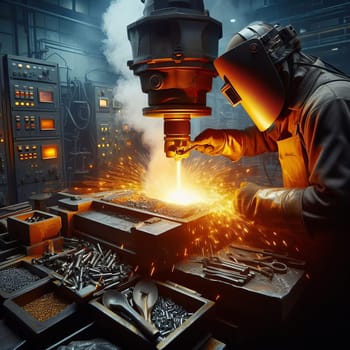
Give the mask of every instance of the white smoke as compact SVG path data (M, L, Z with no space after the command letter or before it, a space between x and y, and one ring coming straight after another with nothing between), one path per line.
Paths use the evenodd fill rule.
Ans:
M115 90L116 99L123 104L123 116L127 123L135 129L143 132L143 141L149 146L151 153L151 159L148 165L148 170L143 182L144 190L149 194L155 196L159 190L160 186L163 182L167 184L167 188L169 191L169 180L176 184L176 165L174 160L166 157L164 153L163 134L163 118L153 118L142 116L142 108L148 105L146 94L142 92L139 77L135 76L127 65L127 61L132 59L132 52L130 43L127 37L127 26L132 23L141 18L143 14L144 4L139 0L113 0L103 17L103 28L106 34L104 53L108 61L120 77L117 82Z
M123 115L127 123L132 127L139 131L143 131L144 142L148 144L153 149L163 147L163 143L162 119L144 117L142 114L142 108L147 106L147 95L142 92L140 82L138 77L134 75L127 65L127 61L132 59L132 52L130 43L127 36L127 26L132 23L141 18L143 14L144 5L140 0L136 1L124 0L113 0L103 16L103 29L106 35L104 43L104 53L107 60L119 76L115 90L116 99L122 103L123 107Z

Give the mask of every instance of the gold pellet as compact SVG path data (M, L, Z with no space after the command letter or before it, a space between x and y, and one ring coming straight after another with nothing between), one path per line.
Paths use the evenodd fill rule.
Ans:
M64 299L54 294L54 291L49 293L45 294L38 298L24 305L23 309L30 314L35 318L40 321L45 321L55 316L66 308L68 304Z

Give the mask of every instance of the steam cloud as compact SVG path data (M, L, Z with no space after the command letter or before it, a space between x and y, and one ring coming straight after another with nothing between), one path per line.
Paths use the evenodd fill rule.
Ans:
M142 116L142 108L147 106L147 95L142 92L139 79L127 66L127 61L132 59L132 52L130 43L127 37L127 26L143 16L144 4L139 0L129 1L131 0L113 0L103 17L103 29L106 35L104 43L104 53L108 62L119 76L115 90L116 99L122 103L124 120L132 127L137 130L143 132L143 141L149 146L151 158L149 162L147 172L143 180L143 189L146 193L156 197L161 197L164 188L169 188L170 183L176 184L176 165L174 160L170 158L166 158L163 149L163 118L151 118Z
M173 192L177 184L176 171L176 162L170 158L166 158L163 149L163 119L146 117L142 116L142 109L148 105L146 94L142 92L139 79L127 66L127 61L132 59L132 52L130 43L127 37L127 26L143 17L144 4L139 0L111 0L111 4L103 16L103 29L106 35L104 43L104 53L108 62L119 76L115 90L116 99L123 104L123 114L125 122L135 129L143 132L143 141L149 146L151 158L148 165L147 173L142 181L143 191L155 198L163 198L166 191ZM221 186L220 176L216 176L218 171L223 176L230 170L225 166L221 167L209 159L206 164L203 157L200 163L192 162L195 154L185 162L185 166L189 168L189 173L184 166L182 180L187 182L193 188L193 179L197 177L197 186L202 190L215 188L206 194L207 201L210 196L216 196L219 188L213 185L217 182ZM209 8L211 16L217 19L227 17L226 25L230 27L229 34L233 31L232 24L229 20L230 12L234 13L234 8L226 1L212 3L211 0L206 0L206 8ZM197 176L190 176L190 171L196 171ZM203 169L207 175L202 177ZM183 183L182 187L186 188L187 183ZM195 124L195 118L191 123ZM205 184L199 180L203 180Z
M106 38L104 42L104 53L107 60L119 76L115 92L116 99L123 104L123 113L125 120L129 125L137 130L144 132L144 142L148 144L152 149L162 147L162 120L153 118L144 117L142 114L142 108L147 106L147 95L142 93L139 78L134 75L127 65L127 61L132 59L132 52L130 43L127 37L127 26L142 17L143 13L144 5L140 0L130 2L130 0L114 0L104 14L103 19L103 29L106 34ZM159 139L156 146L154 143Z
M143 13L144 5L140 0L136 1L124 0L113 0L103 17L103 28L107 37L104 43L104 53L108 61L120 77L118 80L115 90L116 99L123 104L123 114L126 122L135 129L143 132L143 141L149 146L151 153L151 159L148 165L148 169L143 186L148 193L155 193L158 189L163 177L169 182L169 180L176 183L176 165L174 160L170 158L166 158L163 149L163 119L146 117L142 116L142 108L148 105L147 100L147 95L142 92L140 84L139 78L134 75L127 65L127 61L132 59L132 52L130 43L127 37L127 26L142 17Z

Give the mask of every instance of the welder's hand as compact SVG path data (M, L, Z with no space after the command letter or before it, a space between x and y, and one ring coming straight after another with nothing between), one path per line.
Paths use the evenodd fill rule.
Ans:
M253 183L246 182L242 182L239 187L234 193L234 205L237 212L248 218L252 220L254 217L254 204L252 202L256 193L261 187Z
M220 155L224 148L226 139L224 130L212 129L206 129L195 138L193 142L196 146L195 147L196 150L202 153L210 155Z
M237 161L242 157L243 153L243 145L244 131L242 131L231 129L206 129L201 133L194 139L193 144L196 144L196 150L209 155L222 155L229 158L233 161Z
M234 205L236 212L240 214L249 220L267 227L288 227L301 232L305 232L305 229L302 217L302 201L303 189L295 188L296 189L274 188L269 188L260 186L253 183L245 182L234 192Z

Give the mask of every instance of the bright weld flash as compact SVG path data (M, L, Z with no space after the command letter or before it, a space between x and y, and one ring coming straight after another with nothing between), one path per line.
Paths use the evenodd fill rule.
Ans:
M165 201L177 204L183 205L187 205L195 203L202 202L206 199L199 193L189 188L185 188L182 183L182 163L181 159L176 160L176 190L167 194L165 197Z

